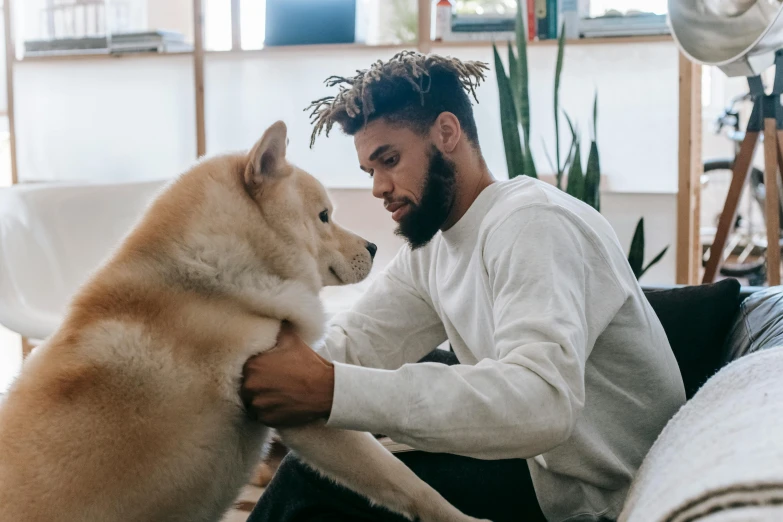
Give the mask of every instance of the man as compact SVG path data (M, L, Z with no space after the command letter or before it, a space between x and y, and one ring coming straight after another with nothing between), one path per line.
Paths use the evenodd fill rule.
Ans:
M315 135L336 123L354 139L360 165L373 179L373 195L383 201L408 243L351 311L333 320L319 355L289 333L282 335L277 349L250 360L246 366L243 396L261 421L274 427L324 418L329 426L384 434L423 451L398 455L421 477L467 514L501 521L614 519L619 515L632 478L661 429L685 400L682 380L662 326L644 297L611 227L599 213L548 184L526 177L496 182L483 161L469 96L483 78L483 64L404 52L351 78L334 78L329 85L346 84L336 96L314 103ZM253 521L400 520L321 478L293 458L286 459L249 520ZM459 364L415 363L447 339Z

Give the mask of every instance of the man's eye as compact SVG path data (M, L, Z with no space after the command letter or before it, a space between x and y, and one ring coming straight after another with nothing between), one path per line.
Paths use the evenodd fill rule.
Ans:
M329 219L328 212L327 210L323 210L319 215L320 220L324 223L328 223Z
M394 166L397 162L399 158L399 156L397 155L393 155L386 159L383 162L385 166L390 167Z

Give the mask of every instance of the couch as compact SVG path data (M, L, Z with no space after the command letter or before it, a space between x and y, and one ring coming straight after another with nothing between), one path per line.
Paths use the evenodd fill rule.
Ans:
M713 285L675 288L646 288L645 292L664 326L683 375L688 401L667 425L646 457L633 483L620 518L621 522L661 522L694 521L711 522L783 520L783 381L780 377L783 369L783 340L783 287L763 288L741 288L736 281L726 280Z

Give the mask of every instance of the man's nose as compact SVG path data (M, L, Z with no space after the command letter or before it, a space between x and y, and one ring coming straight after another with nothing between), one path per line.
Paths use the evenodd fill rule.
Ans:
M392 185L390 179L385 175L381 173L375 173L373 177L373 184L372 193L374 197L381 199L385 199L386 194L390 194L392 191Z
M377 247L374 243L368 242L367 241L365 246L367 250L368 250L370 254L373 260L377 251Z

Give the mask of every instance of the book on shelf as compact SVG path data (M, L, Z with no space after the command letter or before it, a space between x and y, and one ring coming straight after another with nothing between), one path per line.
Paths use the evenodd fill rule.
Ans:
M565 27L565 39L608 37L661 35L670 33L665 14L660 14L630 10L626 12L610 11L603 16L589 17L589 0L525 0L521 3L524 10L522 17L527 25L527 41L555 39L560 36L560 32ZM452 15L450 28L443 37L443 41L498 41L513 40L515 36L516 15L474 15Z
M185 41L181 33L159 30L122 33L114 33L108 36L53 38L55 39L29 40L24 42L25 57L91 54L119 54L149 52L168 53L192 51L193 46Z

